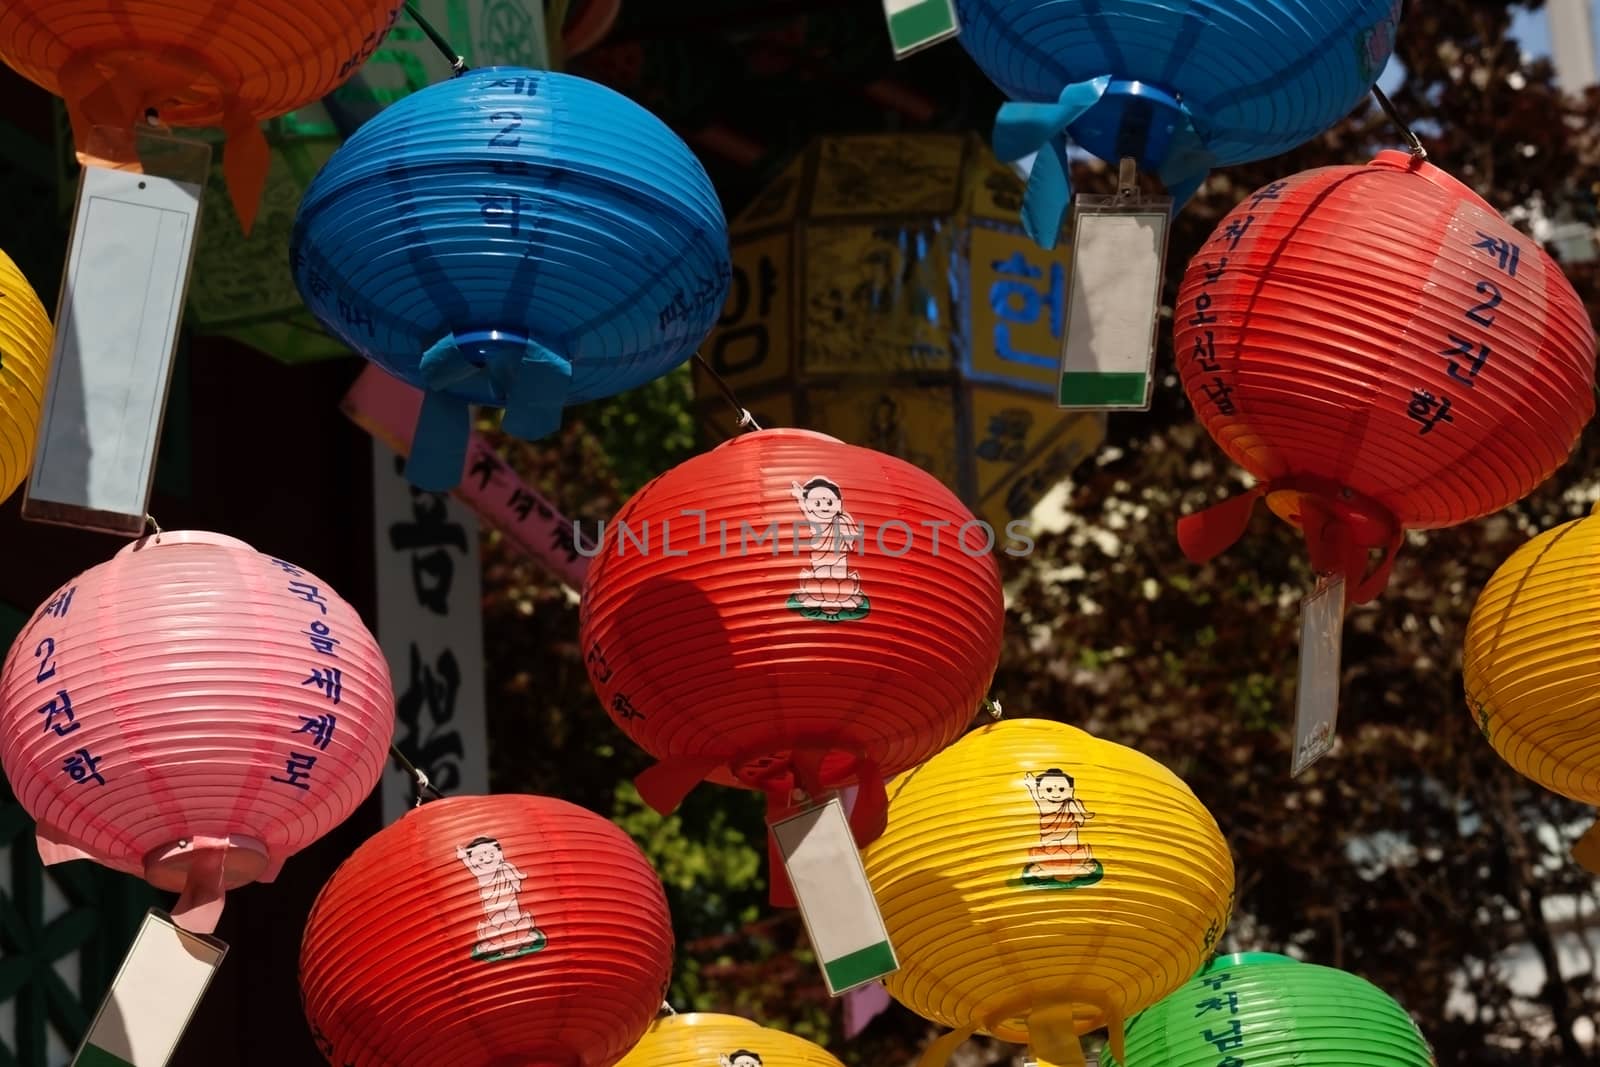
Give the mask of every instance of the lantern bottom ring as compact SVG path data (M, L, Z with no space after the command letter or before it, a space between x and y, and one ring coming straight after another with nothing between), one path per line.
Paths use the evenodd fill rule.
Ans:
M1400 528L1400 522L1389 509L1366 495L1324 479L1307 476L1290 476L1270 482L1265 488L1267 506L1283 520L1305 531L1307 506L1319 508L1330 518L1346 527L1357 545L1367 548L1379 548L1386 544Z
M225 890L236 889L256 881L268 870L271 860L266 844L239 834L220 838L192 837L159 847L146 855L144 863L145 880L157 888L171 892L182 892L188 883L191 870L197 867L220 862L221 888Z
M795 789L802 790L811 800L818 800L829 791L839 789L854 783L862 762L860 754L824 744L815 748L799 747L786 751L743 754L727 761L727 780L717 781L723 776L715 773L707 778L717 783L788 796Z

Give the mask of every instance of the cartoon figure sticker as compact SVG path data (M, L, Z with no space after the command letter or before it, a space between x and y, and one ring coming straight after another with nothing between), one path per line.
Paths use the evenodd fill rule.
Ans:
M1037 775L1030 772L1024 775L1024 782L1038 810L1040 844L1029 850L1029 859L1021 878L1021 884L1038 888L1067 889L1093 885L1103 878L1103 866L1094 858L1091 847L1080 839L1080 830L1095 817L1076 796L1074 778L1059 768L1051 768Z
M719 1057L720 1067L763 1067L762 1058L756 1052L742 1049Z
M811 565L800 572L800 591L790 596L786 606L809 619L832 621L851 621L866 617L870 610L869 600L861 591L860 575L849 568L849 554L852 544L861 545L863 536L860 526L844 509L841 489L837 483L825 477L815 475L803 485L791 482L791 490L803 514L810 533Z
M485 916L477 925L478 940L471 953L473 959L492 962L514 958L538 951L546 945L547 937L535 926L533 917L519 906L518 895L527 876L507 860L498 841L491 837L477 837L466 845L457 847L456 855L477 880Z

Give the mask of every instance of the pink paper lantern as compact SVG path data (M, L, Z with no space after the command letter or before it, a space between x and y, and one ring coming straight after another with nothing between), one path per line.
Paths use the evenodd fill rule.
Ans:
M395 702L385 656L355 610L316 576L230 537L204 532L166 532L136 542L57 590L22 631L0 671L0 762L18 800L36 821L39 852L46 865L87 858L182 895L172 915L181 925L203 933L214 931L226 891L254 881L271 882L287 859L339 825L368 796L382 774L394 728Z

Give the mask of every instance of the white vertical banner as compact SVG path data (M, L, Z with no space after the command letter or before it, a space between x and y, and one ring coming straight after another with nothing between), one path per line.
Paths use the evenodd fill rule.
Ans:
M377 613L377 636L389 664L397 699L396 747L444 794L486 794L489 790L479 534L476 516L449 495L415 490L404 478L405 460L376 439L372 442L373 455ZM391 823L415 804L415 781L391 760L382 782L384 825Z

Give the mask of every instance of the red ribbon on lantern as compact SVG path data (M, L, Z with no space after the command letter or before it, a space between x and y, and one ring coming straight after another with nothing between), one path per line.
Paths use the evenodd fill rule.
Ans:
M1385 588L1406 529L1437 529L1491 514L1524 497L1563 464L1594 411L1595 337L1581 300L1551 258L1466 187L1416 156L1387 150L1366 166L1323 167L1273 183L1251 195L1224 219L1188 268L1179 296L1175 342L1182 383L1203 425L1224 452L1261 482L1250 491L1178 522L1179 545L1191 560L1205 563L1242 537L1257 499L1304 532L1314 571L1345 576L1351 604L1371 601ZM1369 569L1371 550L1383 553Z
M659 761L635 780L642 797L653 809L668 814L702 780L759 791L767 797L769 821L777 821L833 790L860 785L850 824L859 845L881 835L888 812L883 780L922 762L961 735L981 703L998 662L1004 609L992 532L934 477L902 460L805 430L775 429L745 434L662 474L633 497L607 530L586 578L580 627L591 682L618 727ZM794 898L775 850L770 875L773 903L792 907Z

